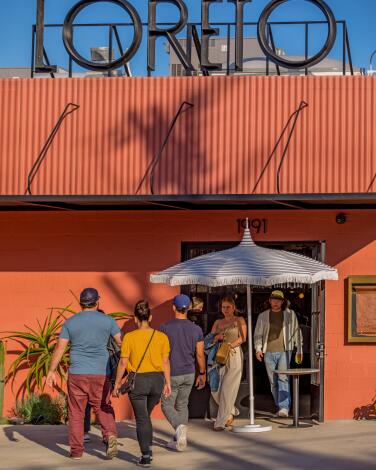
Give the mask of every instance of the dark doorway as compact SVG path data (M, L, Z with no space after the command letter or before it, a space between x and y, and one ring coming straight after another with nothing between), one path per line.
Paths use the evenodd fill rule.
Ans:
M303 351L304 355L303 362L299 367L313 367L322 369L322 373L314 376L302 376L300 386L300 410L301 416L308 416L323 420L323 360L319 359L320 354L319 349L323 349L323 333L324 329L321 300L322 294L321 285L309 286L301 286L282 289L290 304L290 308L296 312L302 333L304 344ZM214 288L198 285L191 285L182 287L182 291L193 297L198 297L204 301L204 308L201 314L194 313L189 318L200 326L205 334L209 333L215 320L221 317L219 302L222 297L230 295L235 298L238 314L246 319L247 315L246 306L246 287L242 285L227 286ZM267 415L274 412L274 405L264 364L254 360L254 369L255 409L261 415ZM266 242L258 244L265 247L295 252L316 259L322 260L322 242ZM210 252L223 250L236 246L238 242L221 242L215 243L200 242L196 243L182 243L182 260L184 261ZM247 417L249 410L248 365L248 343L243 345L244 358L243 375L237 401L237 405L243 417ZM253 332L259 314L269 308L268 298L272 289L252 287ZM291 367L296 366L294 355L291 362ZM195 394L190 398L195 399Z

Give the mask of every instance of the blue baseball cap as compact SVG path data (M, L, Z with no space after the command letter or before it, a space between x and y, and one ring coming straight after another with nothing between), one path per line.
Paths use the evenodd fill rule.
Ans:
M176 296L175 296L173 300L173 305L178 309L187 309L189 308L191 304L191 300L187 295L181 294Z
M85 305L90 305L96 303L99 299L100 297L97 290L94 288L86 288L81 292L80 297L80 304Z

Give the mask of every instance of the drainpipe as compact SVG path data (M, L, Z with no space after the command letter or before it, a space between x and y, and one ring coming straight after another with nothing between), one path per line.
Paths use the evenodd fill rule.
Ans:
M5 349L5 345L3 341L0 341L0 423L3 419L3 412L4 394L4 390L5 370L5 357L6 353Z

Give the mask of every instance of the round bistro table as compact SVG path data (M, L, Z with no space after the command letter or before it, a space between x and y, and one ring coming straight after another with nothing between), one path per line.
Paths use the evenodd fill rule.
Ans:
M308 375L319 372L319 369L307 368L291 368L293 369L276 370L273 372L279 375L284 374L293 377L293 422L292 426L286 426L296 428L302 427L311 427L312 425L307 423L299 424L299 380L300 376L304 375Z

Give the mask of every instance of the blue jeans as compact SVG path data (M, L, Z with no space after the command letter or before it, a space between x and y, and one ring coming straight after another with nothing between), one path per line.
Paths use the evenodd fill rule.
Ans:
M284 374L277 374L273 371L278 370L288 369L290 366L292 351L286 351L284 352L266 352L264 355L265 364L269 380L274 401L279 410L283 409L290 410L291 399L289 377Z

